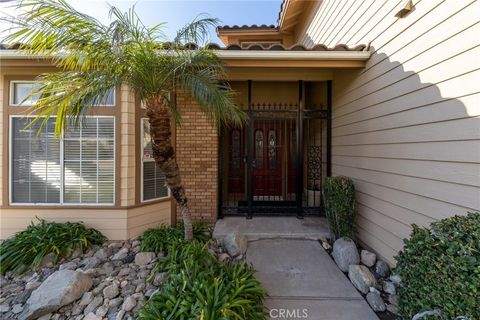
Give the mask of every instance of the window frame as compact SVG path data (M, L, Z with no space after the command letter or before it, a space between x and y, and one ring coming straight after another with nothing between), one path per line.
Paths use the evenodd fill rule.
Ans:
M15 96L14 92L15 88L15 84L20 83L38 83L41 81L31 80L12 80L10 81L9 94L9 106L14 107L30 107L34 105L32 104L26 104L18 103L14 103L14 96Z
M148 118L144 117L140 117L140 146L141 150L140 155L140 202L143 203L147 203L171 198L171 193L170 188L166 185L167 191L167 196L149 199L148 200L144 200L144 134L145 134L144 130L144 126L143 124L146 119L148 122Z
M9 115L9 127L7 140L8 142L8 205L13 207L32 206L39 206L46 207L50 206L61 207L111 207L116 205L116 189L117 185L116 176L117 171L116 164L117 166L116 151L117 134L116 129L116 117L113 115L102 115L86 116L86 118L109 118L113 119L113 130L114 134L113 141L114 144L113 149L114 150L113 155L113 195L112 202L108 203L74 203L64 202L64 157L64 132L60 138L60 168L61 172L60 177L60 188L59 203L44 202L37 203L33 202L13 202L13 172L12 168L13 162L13 119L15 118L36 117L16 114L14 115ZM56 118L56 116L52 116L52 118Z
M9 106L12 107L30 107L34 105L32 104L24 104L14 103L14 96L15 84L20 83L40 83L40 81L36 80L10 80L9 93ZM113 87L113 100L112 104L95 104L91 106L93 107L116 107L116 97L117 93L115 87Z
M116 89L115 87L111 88L113 89L113 100L112 104L95 104L91 106L93 107L106 107L110 108L111 107L115 107L116 105Z

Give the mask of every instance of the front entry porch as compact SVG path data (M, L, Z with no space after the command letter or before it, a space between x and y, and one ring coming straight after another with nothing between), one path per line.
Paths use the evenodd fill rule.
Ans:
M300 218L306 215L321 215L323 211L321 192L323 179L331 173L330 151L331 131L330 123L331 107L331 81L240 81L230 83L238 93L238 102L248 114L248 124L242 128L224 128L220 135L219 156L220 169L219 180L219 208L220 216L244 215L250 218L254 215L295 215Z

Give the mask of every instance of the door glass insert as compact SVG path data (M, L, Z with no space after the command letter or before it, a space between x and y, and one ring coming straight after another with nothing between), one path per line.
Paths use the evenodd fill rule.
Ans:
M276 131L272 129L270 129L268 135L268 152L269 168L271 169L275 169L277 165L276 144L277 144L276 137Z
M255 168L260 169L264 168L263 167L263 146L264 148L263 141L264 137L263 136L263 132L261 129L257 129L255 133Z
M236 129L235 128L232 132L231 140L231 155L232 169L240 169L241 167L241 143L240 130Z

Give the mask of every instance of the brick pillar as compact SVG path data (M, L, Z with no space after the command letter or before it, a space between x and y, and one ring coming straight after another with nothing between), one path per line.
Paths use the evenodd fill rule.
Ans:
M199 110L198 104L187 95L183 94L178 94L177 99L177 106L182 116L182 122L180 126L176 126L176 147L177 159L180 169L183 183L185 187L193 220L207 219L215 222L217 215L217 199L218 165L218 137L217 130L213 127L205 114ZM181 221L181 217L178 217L178 221Z

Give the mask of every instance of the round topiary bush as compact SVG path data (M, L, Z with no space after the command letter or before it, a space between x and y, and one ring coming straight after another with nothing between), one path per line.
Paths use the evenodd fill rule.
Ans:
M460 316L464 316L471 320L480 318L480 212L472 212L464 216L454 216L431 224L430 228L423 228L413 225L413 230L409 240L405 240L405 247L396 258L397 264L395 271L402 279L399 289L400 301L400 312L403 317L409 319L419 312L438 309L441 313L438 318L443 319L454 319Z

